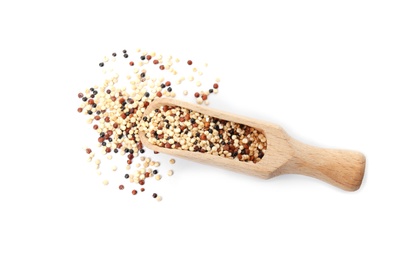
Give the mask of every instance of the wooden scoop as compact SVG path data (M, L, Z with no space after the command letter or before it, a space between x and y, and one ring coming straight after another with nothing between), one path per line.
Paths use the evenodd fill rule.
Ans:
M279 126L269 123L220 111L206 107L193 104L170 98L161 98L156 100L149 105L143 115L147 115L152 111L165 105L170 106L176 106L192 110L207 115L224 120L238 123L253 127L264 134L267 139L267 149L263 158L258 163L248 162L243 162L236 159L226 158L220 156L204 153L164 148L151 144L147 139L144 132L139 132L140 139L145 146L153 150L179 157L199 162L218 166L226 169L260 177L266 179L288 173L295 173L310 176L321 180L348 191L355 191L361 186L365 168L365 156L359 152L333 149L324 149L304 144L289 137L285 131Z

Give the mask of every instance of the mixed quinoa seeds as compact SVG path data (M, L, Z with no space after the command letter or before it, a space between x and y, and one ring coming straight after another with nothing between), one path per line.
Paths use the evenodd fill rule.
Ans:
M133 196L146 191L144 185L151 179L158 181L162 180L162 174L159 169L160 162L153 159L159 153L153 150L151 155L143 155L148 153L138 137L140 122L144 119L143 114L151 102L158 98L176 96L176 90L199 104L209 104L209 96L218 92L219 77L208 83L203 81L201 68L197 66L191 59L181 63L179 69L179 59L137 49L135 53L129 53L126 49L119 53L115 52L109 57L105 57L98 64L105 75L104 80L99 84L93 86L78 94L81 103L76 111L86 116L88 124L92 125L97 141L98 151L109 160L113 160L116 154L125 158L124 165L114 165L109 169L100 171L97 169L103 168L101 160L95 157L93 147L84 149L89 156L88 161L93 162L99 176L103 176L102 172L113 172L118 181L110 181L106 178L102 181L104 185L115 185L116 190L128 190ZM153 197L158 201L162 201L160 196L153 192ZM190 93L188 87L193 87L195 95L187 95ZM168 170L166 174L171 177L174 171ZM177 72L181 69L186 72L185 76ZM117 62L123 69L116 69ZM171 164L175 163L175 159L170 159ZM121 73L126 73L125 77L120 76ZM203 67L209 66L205 63Z
M160 147L171 149L185 150L187 151L205 153L228 158L236 158L240 161L257 163L264 157L267 146L267 139L261 132L251 127L214 118L185 108L164 106L149 113L149 115L142 120L140 128L145 132L149 142Z

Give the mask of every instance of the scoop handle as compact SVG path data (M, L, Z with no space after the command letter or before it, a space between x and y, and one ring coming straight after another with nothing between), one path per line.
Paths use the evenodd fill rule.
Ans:
M290 142L294 152L293 156L285 166L283 166L282 173L296 173L313 177L324 181L347 191L354 191L360 188L363 179L366 160L363 154L355 151L332 149L328 149L320 148L304 144L298 141L292 139Z

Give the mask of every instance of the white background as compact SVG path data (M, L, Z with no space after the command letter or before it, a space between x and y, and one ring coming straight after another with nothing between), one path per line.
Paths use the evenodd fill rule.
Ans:
M400 49L400 10L398 1L307 1L93 1L85 3L81 1L23 1L0 4L1 133L0 196L0 259L348 259L399 259L399 175L398 163L400 156L399 89ZM170 178L165 177L156 187L165 199L159 203L149 197L151 192L138 198L117 189L111 178L106 188L88 164L81 147L94 137L83 117L75 112L79 102L75 94L92 84L93 76L99 69L97 65L104 55L124 49L133 50L137 47L208 62L210 71L221 77L221 92L212 98L209 106L279 124L284 127L290 135L304 142L324 147L359 150L367 156L367 167L363 186L355 193L346 192L317 180L297 175L288 175L269 180L263 180L180 160L174 167L176 174Z

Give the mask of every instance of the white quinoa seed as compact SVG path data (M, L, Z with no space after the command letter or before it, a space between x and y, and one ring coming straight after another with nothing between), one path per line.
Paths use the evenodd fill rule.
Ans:
M112 171L116 171L117 170L117 166L114 165L112 168Z
M105 186L109 184L109 181L107 180L103 180L103 185L105 185Z
M174 174L173 170L168 170L167 174L168 176L172 176Z
M188 91L186 90L184 90L183 93L183 95L186 95L184 96L188 95Z
M175 159L170 159L169 162L171 164L175 164L176 160L175 162Z
M157 176L156 174L154 178L158 181L161 180L162 176L160 174L157 174Z
M196 86L199 87L202 85L200 81L196 81Z
M156 199L158 202L162 201L162 198L159 194Z

